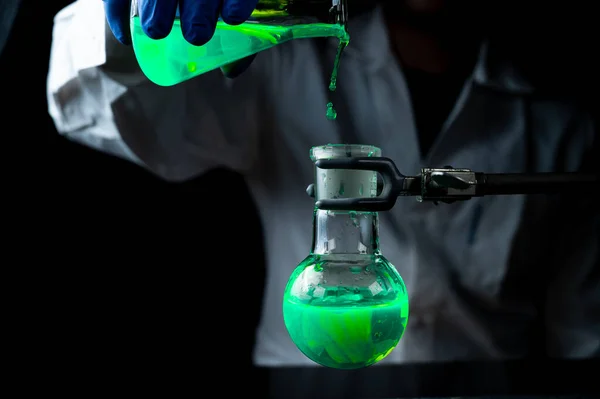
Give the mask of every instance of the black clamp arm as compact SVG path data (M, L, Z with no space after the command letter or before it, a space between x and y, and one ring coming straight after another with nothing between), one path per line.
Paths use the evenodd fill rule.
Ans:
M316 207L322 209L368 211L376 212L391 210L399 196L416 196L418 201L443 202L448 203L488 195L549 194L566 194L579 195L598 192L600 181L598 175L574 173L541 173L489 174L451 167L437 168L422 168L420 176L405 176L400 173L392 160L388 158L347 158L320 160L315 162L316 168L327 169L366 170L376 172L383 178L383 187L380 194L373 198L349 198L320 200L316 201ZM306 191L314 197L314 189L312 185Z

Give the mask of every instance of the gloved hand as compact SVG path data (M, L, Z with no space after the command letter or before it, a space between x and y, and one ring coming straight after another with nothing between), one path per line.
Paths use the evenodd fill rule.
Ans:
M179 14L183 36L190 43L198 46L206 44L213 36L219 15L224 22L233 25L239 25L247 20L257 5L258 0L139 0L139 11L142 28L147 36L154 39L162 39L170 34L179 7ZM126 45L131 45L130 27L129 27L131 0L103 0L107 19L110 28L117 40ZM254 58L253 56L222 68L225 75L229 77L235 77L248 67Z

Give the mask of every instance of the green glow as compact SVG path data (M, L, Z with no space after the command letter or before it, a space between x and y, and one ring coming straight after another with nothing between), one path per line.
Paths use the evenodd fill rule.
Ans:
M334 108L333 105L334 104L330 102L327 104L327 108L326 115L327 119L331 120L335 120L337 117L337 112Z
M338 369L355 369L370 366L382 360L396 347L406 328L409 313L407 292L403 281L393 266L382 255L362 255L359 262L345 262L337 260L332 256L309 255L296 269L291 276L284 293L283 304L283 314L286 327L292 340L307 357L321 365ZM348 284L348 278L339 281L331 276L341 276L340 268L348 269L343 271L354 283ZM335 273L327 272L337 269Z
M335 91L337 87L337 79L341 58L344 50L349 43L348 37L340 39L340 43L338 47L336 57L334 61L334 65L332 73L330 80L329 89L331 91Z
M234 26L219 21L213 38L204 46L195 46L187 42L183 36L179 20L175 21L172 31L165 39L155 40L146 36L142 29L139 17L135 17L130 20L134 51L140 67L149 80L160 86L171 86L283 43L295 39L326 37L336 37L347 42L348 38L345 28L338 24L310 23L284 26L264 24L253 21ZM260 17L260 11L254 12ZM268 16L273 16L271 11Z
M329 89L332 92L337 89L337 81L340 63L343 52L346 47L349 43L349 35L344 38L340 39L340 42L338 46L336 57L335 57L333 70L330 78ZM337 113L332 102L329 102L327 105L326 118L333 121L337 119Z

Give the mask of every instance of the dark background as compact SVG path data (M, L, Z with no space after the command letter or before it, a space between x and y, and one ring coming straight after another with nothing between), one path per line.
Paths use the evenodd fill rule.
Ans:
M45 299L35 303L36 330L47 373L58 373L51 382L63 390L109 392L150 393L194 390L195 394L217 389L220 396L268 397L268 380L287 392L286 398L441 396L498 394L572 394L599 391L592 379L600 366L586 362L563 363L541 359L518 362L408 366L396 368L381 367L350 373L319 369L262 370L251 366L251 352L260 312L265 273L261 229L254 204L240 176L222 169L187 183L169 185L136 166L73 143L58 135L47 112L45 87L53 16L71 0L23 1L10 39L0 58L0 82L6 101L2 109L5 163L9 161L6 177L7 196L20 199L34 227L16 226L13 235L31 251L26 258L44 267L31 268L28 279L44 286ZM517 57L519 67L549 93L575 98L585 106L597 110L599 32L593 2L557 2L553 5L529 2L526 9L514 2L506 2L496 21L498 45Z

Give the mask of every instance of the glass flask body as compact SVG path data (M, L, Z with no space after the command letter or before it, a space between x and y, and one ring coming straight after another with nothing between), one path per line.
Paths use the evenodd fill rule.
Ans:
M394 267L380 252L378 238L378 214L373 212L333 211L314 209L313 246L310 254L298 266L292 274L286 287L283 300L283 312L285 324L291 339L306 356L320 365L340 369L355 369L370 366L385 358L396 347L404 332L408 319L408 296L404 282ZM375 196L377 189L377 176L373 172L355 171L321 171L317 169L316 180L316 197L325 198L324 191L328 190L330 195L342 195L349 198L359 196ZM349 153L343 150L343 154L355 154L352 156L364 156L368 153L379 153L379 149L369 146L343 146L353 147ZM313 149L313 160L321 159L323 146Z
M186 41L182 33L180 21L177 17L170 33L165 39L156 40L149 38L143 31L138 13L137 1L133 0L130 25L134 51L141 69L151 82L163 86L171 86L252 55L293 39L324 37L335 37L346 42L348 37L345 27L344 7L332 7L332 3L345 5L346 0L260 0L250 19L240 25L232 26L219 19L214 35L210 41L202 46L195 46Z

